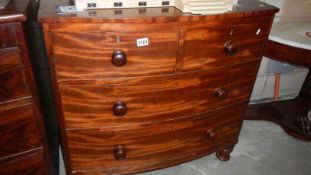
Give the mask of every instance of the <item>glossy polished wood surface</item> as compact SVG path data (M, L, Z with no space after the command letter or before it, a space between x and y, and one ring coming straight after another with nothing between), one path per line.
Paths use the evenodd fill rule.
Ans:
M0 88L0 103L16 99L26 98L30 96L28 89L27 91L27 86L25 82L25 76L23 72L20 56L20 52L19 49L14 47L15 48L11 48L5 49L0 50L0 83L1 81Z
M56 4L68 6L68 1L55 1L43 1L39 14L39 19L43 24L46 48L48 54L54 93L57 104L66 170L66 174L129 174L171 166L215 152L218 158L225 161L229 159L234 146L237 142L243 116L249 100L261 59L263 46L267 39L275 13L278 9L257 1L241 1L241 6L235 6L233 12L214 15L198 15L184 14L172 7L163 8L92 10L70 15L57 15L53 8ZM149 38L149 46L139 47L135 44L139 38Z
M269 40L266 44L264 51L264 55L270 58L283 62L285 62L299 66L307 67L310 68L311 66L311 51L309 50L304 49L290 46L286 45L273 41Z
M184 37L183 58L181 69L183 71L188 71L202 69L213 69L213 68L232 64L236 64L253 60L257 59L258 60L260 59L263 46L264 42L268 35L269 31L269 24L265 23L252 23L250 24L234 25L221 28L210 28L206 27L202 28L189 30L183 33ZM257 35L257 30L259 32Z
M164 25L160 28L150 25L148 25L138 32L117 32L87 31L79 32L56 32L52 34L54 57L57 69L58 80L77 79L92 79L96 78L123 77L131 77L146 75L166 74L175 72L176 55L178 44L178 29L176 25ZM127 62L119 66L114 65L112 61L112 57L115 51L121 51L127 56ZM136 47L136 38L145 38L149 38L150 47ZM161 35L158 35L157 31L161 30ZM161 53L157 51L161 49Z
M168 165L179 163L197 158L215 151L221 146L226 146L237 142L237 138L240 130L242 118L247 103L235 105L225 109L221 109L222 112L216 111L189 119L180 117L179 119L166 122L143 124L131 127L123 127L122 129L105 127L106 128L78 130L73 130L67 131L69 147L71 154L72 166L75 171L85 171L89 170L102 171L103 174L124 174L132 172L138 172L156 168L161 168ZM118 145L123 146L127 156L123 159L116 159L114 151ZM210 138L208 131L216 135Z
M10 0L6 7L5 8L0 10L0 22L16 22L25 21L26 19L26 17L27 7L30 0Z
M12 109L4 111L0 111L0 123L1 127L0 132L1 136L0 145L1 150L0 151L0 160L14 155L22 153L22 152L41 147L39 135L33 117L31 106L28 105L26 106Z
M44 161L43 153L40 151L36 151L38 152L32 152L29 154L19 159L14 159L4 162L0 162L0 174L7 175L21 175L19 174L26 175L42 175L46 174L46 167L44 164L45 159Z
M8 48L13 47L17 45L16 37L14 31L14 25L2 24L0 24L0 49Z
M218 14L212 15L193 15L189 13L183 13L177 9L173 7L157 8L145 8L145 10L137 9L117 9L97 10L85 11L78 14L58 15L55 9L57 5L63 6L68 5L73 5L73 1L69 0L42 0L39 13L39 17L40 21L44 22L77 23L156 23L180 21L186 22L195 21L207 21L215 19L227 19L241 17L247 17L260 15L274 15L275 12L279 11L279 9L265 3L259 1L253 0L240 0L240 5L234 6L232 12L226 13L219 16Z
M60 85L60 92L64 113L64 117L66 128L70 129L81 128L90 128L106 126L119 126L132 124L156 122L170 120L182 117L189 117L195 114L199 115L228 105L237 103L241 101L248 100L252 89L252 83L255 77L259 62L250 62L245 64L207 72L200 72L171 76L161 76L150 78L136 78L134 83L122 83L120 82L108 84L100 82L88 81L87 85ZM120 117L113 114L113 105L119 101L125 102L127 109L127 113ZM224 97L217 96L216 91L221 88L225 89L228 94ZM226 71L226 75L220 73ZM80 99L84 99L82 103Z
M311 104L311 75L310 70L300 91L299 96L294 99L282 101L277 101L273 102L254 105L251 105L247 111L245 118L249 120L264 120L273 122L279 125L290 135L296 138L306 141L311 141L311 122L308 116ZM266 44L264 50L264 55L275 60L288 63L299 66L305 67L311 69L311 50L302 49L302 48L295 47L269 40Z
M53 170L51 169L48 149L45 138L45 131L39 104L36 87L32 72L24 31L26 31L24 27L25 23L28 4L28 0L11 0L4 9L0 10L0 134L1 138L0 143L0 174L8 175L15 174L39 175L54 174Z

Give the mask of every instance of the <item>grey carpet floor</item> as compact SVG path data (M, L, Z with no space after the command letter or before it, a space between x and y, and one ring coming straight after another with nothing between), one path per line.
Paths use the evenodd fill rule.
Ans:
M300 141L289 136L278 126L270 122L254 121L244 121L244 122L241 132L239 141L231 155L231 159L226 162L219 161L214 154L170 168L138 174L141 175L311 175L311 143ZM63 165L61 163L60 174L65 175Z

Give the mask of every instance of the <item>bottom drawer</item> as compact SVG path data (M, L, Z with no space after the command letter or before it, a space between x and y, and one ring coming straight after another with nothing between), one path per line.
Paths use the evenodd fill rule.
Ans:
M81 173L89 171L98 171L99 174L119 174L132 173L165 167L177 164L203 156L213 152L220 148L237 142L238 137L242 121L242 117L247 106L247 101L243 103L203 115L190 118L184 118L161 123L154 123L125 127L106 127L94 129L72 130L67 130L67 137L73 173Z
M34 121L32 107L31 105L23 105L25 106L17 107L0 111L0 137L1 135L0 144L0 159L4 159L10 157L12 157L31 150L36 149L42 146L39 135L35 120Z
M35 153L12 160L5 162L1 162L0 160L0 174L5 175L42 175L47 174L46 169L44 163L44 159L42 151L40 151Z

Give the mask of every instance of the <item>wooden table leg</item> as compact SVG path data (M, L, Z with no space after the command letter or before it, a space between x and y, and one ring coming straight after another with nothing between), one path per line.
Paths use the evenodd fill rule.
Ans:
M311 72L309 71L299 95L299 99L300 97L302 99L300 104L298 107L296 117L296 124L302 134L306 135L311 137L311 123L308 117L309 109L310 111L311 101Z
M311 72L309 72L306 78L302 88L298 97L294 99L290 100L278 101L260 104L250 105L245 115L245 120L263 120L273 122L279 125L290 135L296 138L306 141L311 141L311 123L308 118L308 114L311 104Z

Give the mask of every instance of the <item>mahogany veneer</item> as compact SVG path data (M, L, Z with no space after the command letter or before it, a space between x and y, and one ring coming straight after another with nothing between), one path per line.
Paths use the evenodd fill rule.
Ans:
M162 8L98 10L87 11L76 14L62 16L51 10L55 4L69 5L68 1L55 1L42 1L39 19L43 25L45 35L46 49L48 53L54 92L57 102L61 132L63 152L67 174L129 174L171 166L215 152L220 160L229 160L231 151L238 140L244 113L247 107L261 59L264 44L267 40L274 15L278 9L257 1L241 1L242 6L236 6L231 13L204 16L198 15L184 14L172 7ZM149 38L149 46L137 47L136 42L138 38Z
M310 70L300 91L299 96L294 99L282 101L276 101L267 103L251 105L247 111L245 115L245 119L250 120L264 120L273 122L279 125L290 135L296 138L306 141L311 141L311 122L308 117L309 112L311 104L311 73ZM295 47L269 40L266 44L264 50L264 55L270 58L278 61L285 62L299 66L302 66L311 69L311 50L304 49Z
M28 5L28 1L22 0L11 0L5 9L0 10L0 138L0 174L5 175L15 175L19 174L28 175L33 175L54 174L51 164L50 154L47 145L46 135L39 104L36 87L32 72L32 67L29 58L24 32L25 28L23 26L26 19L25 13Z

